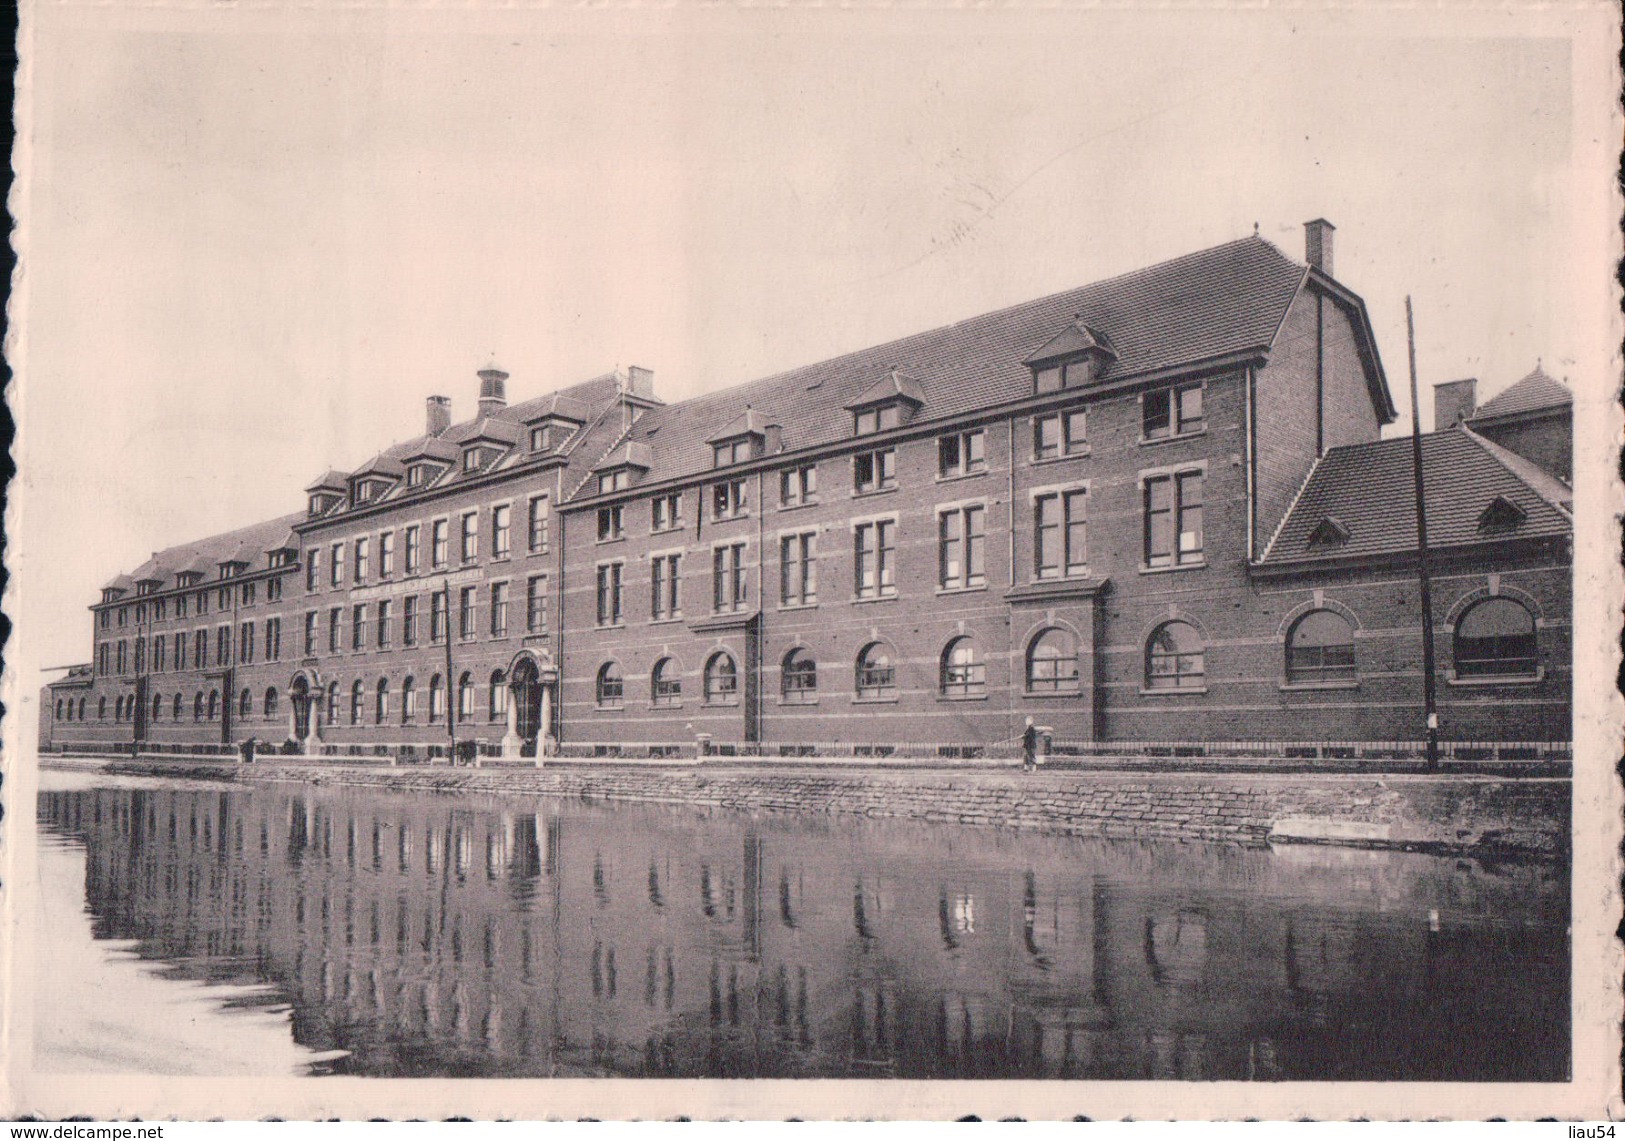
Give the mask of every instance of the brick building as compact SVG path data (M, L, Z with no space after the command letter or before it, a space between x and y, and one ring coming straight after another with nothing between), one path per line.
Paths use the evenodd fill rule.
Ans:
M1396 413L1362 301L1333 277L1331 224L1308 223L1306 266L1257 237L691 400L661 403L646 369L607 375L519 405L506 404L506 373L483 370L476 418L453 426L445 397L430 397L424 435L311 485L305 513L165 552L110 583L93 611L94 662L46 689L45 745L226 744L248 736L328 751L442 751L454 733L490 752L673 752L707 738L723 751L959 752L1010 749L1030 717L1068 747L1133 742L1417 740L1421 735L1421 655L1409 441L1379 438ZM1479 409L1468 381L1439 387L1440 426L1425 446L1443 735L1451 741L1556 741L1570 737L1568 390L1538 371Z

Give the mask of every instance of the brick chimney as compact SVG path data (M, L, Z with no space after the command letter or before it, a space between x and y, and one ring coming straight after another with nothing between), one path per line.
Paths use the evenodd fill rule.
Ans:
M451 425L451 402L449 397L436 395L427 398L426 407L426 434L431 437L441 436Z
M481 383L478 405L478 415L483 418L492 416L506 407L505 382L510 375L494 367L480 370L478 374Z
M637 366L629 366L627 372L626 391L631 395L642 398L649 399L654 399L653 382L653 370Z
M1305 235L1306 261L1308 265L1318 270L1328 277L1334 277L1333 254L1333 235L1335 227L1323 217L1304 223Z
M1437 383L1434 387L1434 431L1442 431L1453 427L1470 417L1476 409L1476 378L1467 378L1448 382Z

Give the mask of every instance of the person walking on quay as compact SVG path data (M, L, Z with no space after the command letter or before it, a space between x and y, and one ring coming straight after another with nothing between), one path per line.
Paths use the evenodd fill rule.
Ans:
M1033 719L1029 716L1025 721L1025 727L1022 735L1023 765L1024 771L1035 771L1036 761L1038 733Z

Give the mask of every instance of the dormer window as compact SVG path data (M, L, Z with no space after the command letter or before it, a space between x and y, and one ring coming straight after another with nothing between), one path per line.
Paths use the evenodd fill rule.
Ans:
M719 468L747 461L760 454L761 436L748 436L739 439L714 445L714 466Z
M239 573L241 569L241 564L233 562L227 562L219 565L219 576L222 580L236 577Z
M291 564L293 556L292 552L288 550L279 550L270 552L269 557L269 565L272 569L285 567Z
M1526 512L1504 497L1497 496L1484 510L1478 518L1477 527L1480 534L1505 534L1516 530L1526 517Z
M463 456L463 472L468 473L476 471L486 462L486 450L479 448L471 448L464 451Z
M353 500L356 504L360 504L370 502L380 497L387 490L388 482L380 480L362 480L356 485Z
M893 368L862 393L858 399L845 407L853 414L853 433L858 436L875 434L896 428L908 422L924 403L924 390L920 382Z
M1339 547L1347 543L1350 537L1350 532L1339 520L1330 515L1322 518L1310 532L1307 539L1307 545L1310 549Z
M310 498L309 514L314 517L324 514L340 501L340 496L331 492L315 493Z
M1041 394L1084 386L1097 379L1118 356L1103 333L1084 324L1078 319L1066 327L1023 361L1032 369L1035 394Z
M630 484L630 473L625 467L611 471L600 473L598 479L598 493L606 494L626 489Z
M879 433L899 426L901 422L901 409L896 403L880 407L861 410L854 413L854 434L859 436Z
M155 590L158 584L154 581L150 580L144 580L136 583L136 592L138 596L144 596L152 594Z
M196 585L201 579L201 573L194 571L188 571L177 574L177 585L181 587L188 587Z

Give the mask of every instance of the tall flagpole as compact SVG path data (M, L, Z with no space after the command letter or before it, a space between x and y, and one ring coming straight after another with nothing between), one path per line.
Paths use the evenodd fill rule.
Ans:
M1413 474L1416 515L1419 594L1422 620L1424 691L1426 721L1426 765L1430 772L1438 768L1438 719L1436 701L1434 630L1431 606L1422 447L1413 314L1411 298L1407 294L1406 307L1411 406L1413 421L1412 442Z

